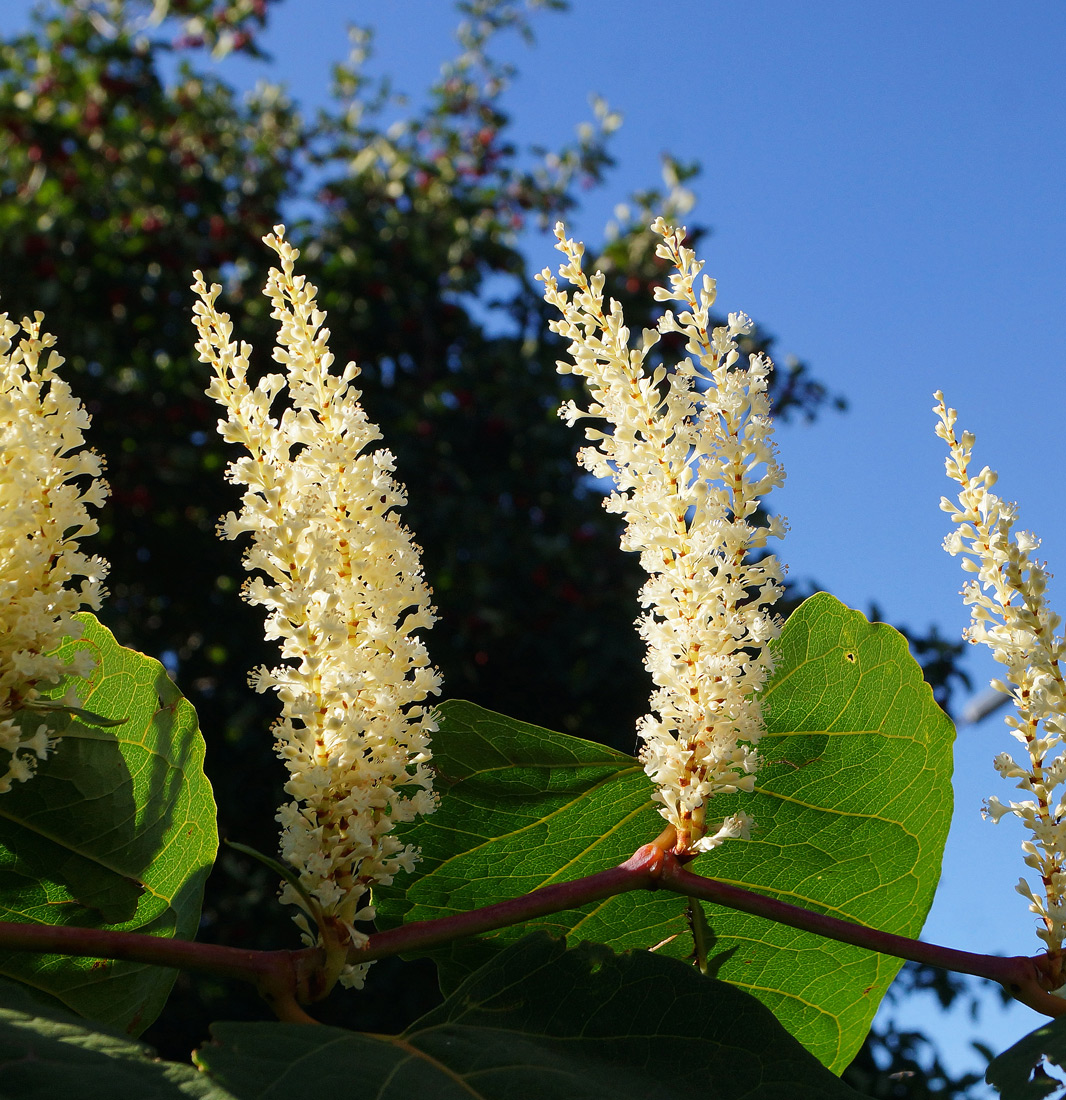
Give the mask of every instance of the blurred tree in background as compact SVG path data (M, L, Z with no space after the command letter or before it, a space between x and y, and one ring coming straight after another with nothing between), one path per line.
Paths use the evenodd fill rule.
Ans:
M600 491L573 462L580 438L554 415L573 383L554 370L561 353L519 241L521 232L563 218L611 166L607 139L619 120L600 102L569 146L547 152L516 147L501 102L513 72L492 57L493 38L505 29L529 36L528 9L564 7L560 1L476 0L461 4L460 50L422 106L403 109L386 82L365 75L371 36L354 31L352 56L335 68L333 104L312 122L302 120L280 87L264 82L247 98L205 70L204 52L256 55L270 0L51 0L27 32L0 44L0 307L17 318L40 308L69 362L72 386L93 413L92 444L107 458L112 494L96 549L111 559L111 596L100 615L122 641L161 658L201 716L224 835L273 853L282 776L269 733L275 700L248 691L248 669L278 659L262 637L261 616L237 597L243 577L237 551L214 536L216 520L236 506L237 496L220 475L230 457L213 429L218 414L203 392L207 376L192 352L190 272L224 283L238 338L255 344L254 368L268 369L275 330L260 292L270 258L260 237L283 219L327 310L336 358L360 363L365 406L382 431L411 497L403 516L421 542L441 621L428 639L448 695L629 750L649 693L634 623L641 572L635 556L618 553L618 519L603 512ZM658 212L681 219L692 203L686 184L699 169L666 160L663 189L636 194L597 259L634 328L655 323L651 289L664 278L647 225ZM268 873L226 856L208 887L202 939L269 948L293 942L293 927L271 900L275 885ZM182 1058L200 1037L198 1020L255 1013L249 994L184 981L148 1040ZM799 362L773 374L775 414L783 422L839 405ZM395 982L388 998L347 998L336 1009L351 1026L399 1029L424 995ZM960 647L932 635L914 644L946 706ZM859 1059L857 1070L914 1073L916 1046L892 1033ZM937 1065L933 1092L882 1092L876 1096L964 1095ZM373 969L371 987L390 982L390 964ZM771 340L755 332L746 351L767 350Z

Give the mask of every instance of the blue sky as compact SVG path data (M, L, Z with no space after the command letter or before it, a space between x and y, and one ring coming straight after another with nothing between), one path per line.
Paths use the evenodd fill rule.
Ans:
M976 460L1000 471L999 493L1020 503L1021 526L1038 534L1051 569L1066 572L1066 491L1063 450L1066 347L1066 134L1063 90L1066 8L1057 0L1007 5L989 0L898 0L893 4L736 0L575 0L572 12L538 16L533 49L511 38L500 44L521 71L507 98L518 142L560 145L589 114L588 93L600 93L626 118L612 145L619 165L575 220L570 233L598 241L614 206L635 188L658 183L661 152L704 163L692 219L714 227L704 253L723 310L743 310L778 337L778 358L795 353L851 405L849 412L778 431L788 482L772 502L792 523L781 551L795 579L814 578L848 604L864 609L875 599L889 621L956 635L966 623L959 564L939 549L949 524L937 501L950 487L943 473L944 448L933 432L932 392L940 387L977 437ZM990 767L993 754L1009 746L1001 715L959 732L955 819L938 899L923 936L963 949L1032 954L1039 948L1025 904L1012 888L1022 872L1019 827L981 822L981 799L1012 792ZM387 72L416 100L452 51L453 10L444 0L290 0L280 6L264 43L276 61L264 74L284 81L309 111L327 95L330 63L344 57L348 21L377 27L376 71ZM994 1008L974 1031L998 1051L1041 1021L1020 1006L1004 1017ZM915 1005L905 1019L920 1026L936 1024L960 1053L973 1025ZM525 247L535 268L557 262L548 239L530 235ZM991 659L975 652L969 666L979 687L995 672ZM224 63L219 70L245 85L256 76L246 64ZM29 3L8 1L5 34ZM1065 584L1053 581L1051 600L1066 609Z

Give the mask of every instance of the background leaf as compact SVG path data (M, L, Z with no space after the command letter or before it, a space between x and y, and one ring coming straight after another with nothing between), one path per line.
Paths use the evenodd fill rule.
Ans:
M197 1062L241 1100L278 1100L296 1095L321 1095L341 1099L408 1100L412 1095L442 1100L510 1100L514 1097L535 1097L539 1100L672 1100L679 1096L725 1100L846 1100L860 1095L836 1079L802 1048L754 998L726 984L706 979L680 963L641 952L619 956L600 945L586 943L568 952L561 941L535 934L506 949L466 980L445 1003L396 1037L372 1036L325 1027L227 1023L213 1026L214 1042L198 1051Z
M97 1029L33 991L14 983L0 982L0 1100L126 1100L232 1100L232 1095L190 1066L160 1061L149 1048L115 1031Z
M763 761L754 795L717 797L713 813L724 815L743 805L758 822L751 842L732 842L694 862L692 870L813 909L906 936L917 936L932 900L951 814L952 725L936 704L901 635L820 593L791 615L776 646L777 670L765 693L768 732L760 744ZM424 852L419 875L404 892L382 893L378 907L385 921L430 919L515 896L541 885L576 878L618 863L659 833L663 823L650 800L651 786L636 760L598 745L532 727L463 703L447 703L434 749L442 801L439 811L404 834ZM901 962L709 904L704 909L712 932L708 973L752 991L825 1064L838 1073L850 1062ZM540 928L621 948L645 947L683 959L694 950L681 896L644 892L621 895L586 909L557 914L534 922ZM506 929L476 942L457 943L435 954L447 989L492 951L522 934L520 929Z
M193 939L197 929L204 882L217 850L214 801L203 771L204 744L193 711L157 661L118 645L111 633L88 614L82 614L83 637L71 645L91 648L99 662L83 698L84 708L105 717L128 719L120 725L104 729L61 714L22 713L24 724L46 722L64 733L61 742L33 779L0 796L0 918L13 921L140 932ZM77 1012L136 1034L149 1024L162 1008L176 972L135 963L10 952L0 954L0 973L47 992Z
M1066 1016L1049 1021L1020 1040L990 1062L985 1079L996 1088L1003 1100L1042 1100L1052 1094L1062 1096L1065 1090L1061 1077L1066 1068ZM1045 1060L1060 1069L1060 1079L1053 1078L1044 1068Z

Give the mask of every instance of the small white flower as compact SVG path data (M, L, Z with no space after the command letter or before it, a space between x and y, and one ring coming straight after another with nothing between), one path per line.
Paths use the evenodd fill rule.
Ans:
M940 506L959 527L945 540L944 547L950 555L964 554L963 569L978 575L962 589L964 602L971 607L971 626L963 633L971 642L989 645L996 660L1006 667L1005 680L992 680L992 686L1012 698L1017 714L1006 717L1014 738L1026 747L1021 761L1004 752L995 757L994 766L1003 777L1017 780L1016 786L1034 797L1005 806L996 798L988 798L986 813L997 823L1006 813L1019 817L1034 837L1022 843L1026 864L1040 872L1045 898L1037 897L1023 879L1017 887L1044 924L1039 933L1051 955L1061 955L1066 925L1066 809L1053 793L1066 777L1066 754L1062 751L1066 726L1066 690L1061 667L1066 641L1057 631L1061 619L1050 610L1045 594L1049 572L1030 556L1040 543L1030 532L1013 532L1018 510L991 492L998 476L986 466L976 476L968 472L975 438L971 432L955 433L956 411L945 406L943 396L938 390L934 410L938 414L937 435L948 444L947 474L962 487L956 502L943 497Z
M709 850L731 837L747 836L751 820L741 813L714 827L706 819L708 801L714 794L752 790L758 759L755 747L764 728L758 694L772 666L768 645L780 632L780 620L770 610L782 591L783 569L775 555L751 556L787 529L779 517L766 526L754 518L764 497L785 478L772 439L767 380L772 364L757 355L742 364L735 340L752 329L748 316L730 313L727 325L710 329L709 313L717 289L684 241L686 230L670 228L660 217L651 227L662 239L655 253L674 267L669 288L655 288L655 300L681 302L681 314L666 312L655 330L645 330L634 348L618 302L603 303L603 273L587 277L581 267L584 246L566 238L561 223L556 229L557 247L567 259L558 274L575 288L571 297L546 268L539 277L545 284L545 299L563 314L551 328L569 340L570 362L558 362L558 371L583 376L593 399L586 411L568 401L559 414L570 423L585 415L605 419L612 430L585 429L592 445L579 452L580 463L597 477L612 477L617 487L604 506L626 518L621 547L638 552L649 577L639 597L646 610L637 626L647 645L646 665L655 684L650 713L639 723L645 769L656 785L661 814L675 827L677 852ZM662 333L680 333L687 355L671 366L644 366Z
M51 748L46 726L37 726L33 734L23 731L12 715L38 698L41 688L58 684L65 677L90 676L95 663L87 650L79 648L68 663L54 653L64 637L79 638L82 627L71 616L84 607L99 609L107 566L100 557L87 557L79 548L79 539L98 530L87 508L102 506L107 494L100 457L85 448L83 432L90 425L89 415L57 373L64 360L53 349L55 337L41 331L42 313L17 325L0 313L0 794L33 775L38 761L46 758ZM81 703L73 683L63 701L75 707Z
M266 636L281 640L282 666L257 670L251 679L258 691L275 690L282 702L282 718L275 730L278 751L291 773L285 788L293 800L279 809L282 852L327 920L346 930L349 945L360 946L367 938L353 923L372 919L371 889L413 866L417 853L390 835L395 825L434 811L428 740L437 727L425 697L439 692L440 681L416 632L436 621L415 543L396 515L407 496L392 476L394 459L388 451L366 449L381 436L359 405L354 362L336 374L315 286L293 272L299 253L285 241L283 225L264 240L279 254L281 268L271 270L265 292L281 325L274 357L287 373L266 376L252 389L247 380L249 345L233 343L231 318L215 309L220 286L206 287L199 272L193 288L202 300L194 306L200 359L216 370L207 392L227 410L219 433L248 452L229 466L230 480L246 487L241 514L226 516L219 531L226 538L252 533L244 565L256 574L246 584L244 598L267 609ZM347 967L341 981L361 984L365 967ZM287 389L287 407L275 418L271 406ZM286 885L282 899L303 906L299 893ZM315 941L303 914L296 917L309 943Z

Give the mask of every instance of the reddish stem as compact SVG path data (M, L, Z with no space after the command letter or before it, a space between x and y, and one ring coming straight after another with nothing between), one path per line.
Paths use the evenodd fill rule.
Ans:
M242 949L135 933L8 922L0 922L0 947L5 949L138 962L170 968L204 972L252 983L282 1018L296 1018L301 1012L295 1002L314 999L321 952L317 949L263 951Z
M627 861L613 868L576 880L545 886L517 898L446 917L414 922L371 935L366 947L349 950L349 963L361 962L418 949L422 950L466 936L475 935L530 920L536 917L575 908L635 889L654 889L662 872L664 851L653 843L642 847Z
M636 889L666 889L877 952L988 978L1004 985L1017 999L1050 1017L1066 1014L1066 1001L1050 993L1056 982L1048 956L1006 958L960 951L895 935L806 909L684 870L683 862L664 847L662 838L637 850L631 858L618 866L574 881L548 885L521 897L435 920L414 922L370 936L364 948L349 950L348 962L355 963L406 952L422 951L459 938L475 935L584 905ZM134 961L237 978L254 984L282 1019L311 1021L299 1006L321 997L324 955L318 948L293 951L254 951L130 933L0 922L0 948Z
M660 881L662 888L720 905L880 953L990 979L1004 985L1013 996L1040 1012L1053 1016L1066 1014L1066 1001L1050 992L1055 984L1051 971L1051 962L1047 955L1005 957L966 952L889 933L806 909L687 871L675 857L667 853Z

